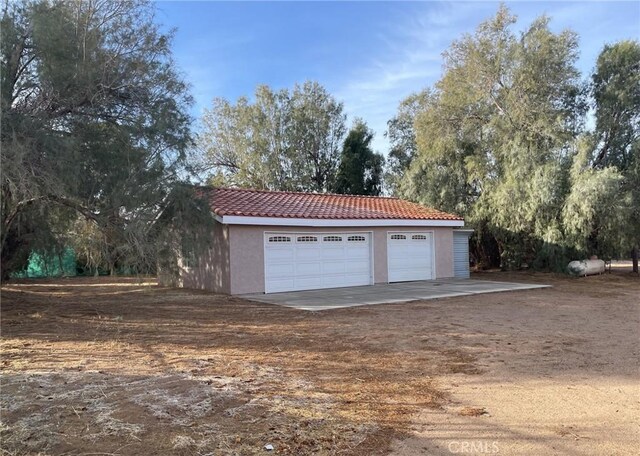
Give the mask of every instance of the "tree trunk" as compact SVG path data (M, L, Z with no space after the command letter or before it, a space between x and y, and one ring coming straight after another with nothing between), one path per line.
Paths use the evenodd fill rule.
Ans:
M637 274L638 274L639 270L638 265L638 255L639 257L638 246L634 247L631 253L633 268L633 272Z
M7 267L5 266L6 262L5 263L4 258L3 257L1 261L0 259L0 284L2 284L6 282L9 278L9 271Z

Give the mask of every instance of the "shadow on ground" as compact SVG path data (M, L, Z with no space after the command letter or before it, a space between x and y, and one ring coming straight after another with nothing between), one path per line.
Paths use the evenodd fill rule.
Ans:
M159 288L152 283L105 278L11 283L2 288L2 376L3 446L10 454L84 452L123 454L263 454L263 444L272 443L279 454L385 454L420 450L432 455L447 445L443 439L489 436L492 430L512 442L536 441L535 450L560 451L572 434L585 435L583 429L542 427L524 433L517 421L503 422L492 404L489 416L459 416L463 407L485 407L498 397L506 405L518 406L514 395L501 396L503 390L527 389L527 400L547 407L545 381L566 389L579 377L584 382L605 380L606 387L637 380L638 348L637 337L639 285L629 275L613 275L576 280L553 276L521 275L515 281L550 282L555 288L336 310L314 313L207 293ZM588 432L606 434L606 425L601 424ZM627 429L614 415L608 425ZM531 410L520 404L525 413L542 414L549 410ZM485 401L469 392L486 390ZM514 280L510 275L490 278ZM585 418L603 418L595 412ZM608 390L598 400L609 399Z

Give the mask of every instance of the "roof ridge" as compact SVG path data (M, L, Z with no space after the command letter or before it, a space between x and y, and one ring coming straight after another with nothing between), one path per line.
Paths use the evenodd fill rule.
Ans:
M328 196L333 196L353 198L385 199L390 200L398 200L401 198L390 196L358 195L331 193L306 192L302 191L293 191L271 190L249 188L227 187L220 187L204 185L193 185L197 187L210 190L225 190L246 192L263 193L291 194L296 195L305 195Z

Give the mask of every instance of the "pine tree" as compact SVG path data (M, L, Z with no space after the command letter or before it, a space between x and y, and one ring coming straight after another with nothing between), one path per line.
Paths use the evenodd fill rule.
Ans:
M362 120L357 119L354 124L344 142L334 190L336 193L356 195L380 195L382 188L382 178L384 159L382 155L373 152L370 145L373 138L373 133Z

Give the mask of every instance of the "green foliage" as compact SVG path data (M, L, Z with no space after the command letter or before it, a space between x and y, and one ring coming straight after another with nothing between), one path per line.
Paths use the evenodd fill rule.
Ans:
M636 257L640 244L640 44L636 41L622 41L615 44L605 46L597 61L595 72L592 77L592 92L596 117L595 140L593 166L606 176L616 174L616 185L601 210L598 223L593 225L591 237L595 239L599 249L619 254L634 250ZM637 271L637 259L634 267Z
M5 3L0 24L1 194L0 206L2 275L25 270L35 252L43 258L56 257L72 247L79 261L91 269L153 271L158 260L170 270L176 257L207 247L213 222L207 201L198 197L198 190L181 183L198 166L208 170L210 183L258 188L376 195L381 192L384 158L370 149L372 134L363 121L357 121L347 136L344 109L319 83L309 82L282 91L259 85L253 100L241 98L234 103L219 98L205 115L197 143L200 162L186 160L192 145L187 85L176 72L170 50L172 34L162 33L154 21L154 5L146 0L91 2L70 2L63 0L29 0ZM517 34L513 29L517 19L502 5L495 16L452 44L445 54L443 77L433 86L406 98L387 127L391 148L385 175L391 193L462 215L476 231L472 243L479 264L516 268L526 264L537 268L562 269L569 257L590 255L621 256L640 243L640 43L628 40L605 46L587 85L576 68L579 41L572 31L551 32L547 16L539 17ZM595 115L595 129L585 131L588 100Z
M254 103L243 97L233 104L223 99L215 99L212 109L205 111L202 131L198 138L198 146L205 156L201 159L213 172L210 181L214 184L277 190L325 191L332 186L337 169L341 145L345 132L345 117L342 104L336 101L322 86L314 82L306 82L289 90L274 91L266 86L259 86L256 90Z
M588 142L582 139L578 153L574 157L574 162L570 171L571 189L567 196L563 209L562 218L565 228L566 242L581 251L590 252L610 257L620 252L620 245L615 242L620 240L618 231L624 224L625 205L630 203L624 197L620 199L620 189L623 179L619 171L614 167L595 169L589 165L589 156L593 146Z
M384 159L382 155L373 152L370 146L373 137L373 133L362 120L358 119L345 139L335 185L333 191L340 194L367 195L377 196L382 192L382 178Z
M428 89L411 95L402 101L399 106L397 115L387 122L388 129L385 135L388 137L391 147L388 154L387 165L384 180L386 185L392 194L396 193L400 182L405 171L411 164L417 150L415 129L414 126L417 114L425 110L431 98L431 94Z
M2 18L1 94L2 122L2 255L3 275L17 265L16 260L35 248L53 249L78 237L74 231L82 225L81 220L92 225L93 241L85 243L84 249L100 249L91 255L113 271L117 266L134 265L143 271L155 268L155 242L148 231L161 210L168 194L184 172L186 152L190 144L190 119L186 111L191 101L186 85L175 71L170 50L171 36L161 32L155 23L153 5L145 0L122 2L77 2L36 0L6 4Z
M207 193L194 186L185 184L175 186L169 195L164 209L150 230L152 235L157 241L158 255L158 273L163 275L169 282L179 280L181 267L191 267L197 265L198 257L197 252L205 252L213 246L213 233L215 221L211 214L210 202L207 197Z
M591 94L595 111L596 126L594 131L580 138L570 173L571 187L567 195L562 217L564 224L567 244L583 251L607 257L624 256L640 243L640 177L638 170L640 143L640 45L632 40L605 46L598 59L595 72L592 76Z
M517 268L524 264L538 268L562 269L570 255L612 252L603 240L619 238L622 227L620 217L628 203L619 191L624 182L616 169L591 170L589 140L583 135L587 105L587 88L575 66L578 53L577 36L571 31L551 32L547 16L540 17L518 34L511 30L517 19L502 5L495 17L480 25L474 35L467 35L455 42L445 54L445 73L430 92L430 97L411 117L415 134L415 151L404 172L397 193L413 200L464 215L471 226L479 230L474 253L481 264L492 264L490 244L495 242L500 253L500 265L505 268Z
M599 167L611 165L623 170L631 169L638 160L640 129L640 44L636 41L622 41L613 45L606 45L599 56L596 65L596 70L592 77L592 93L595 107L597 146L597 153L593 163Z

